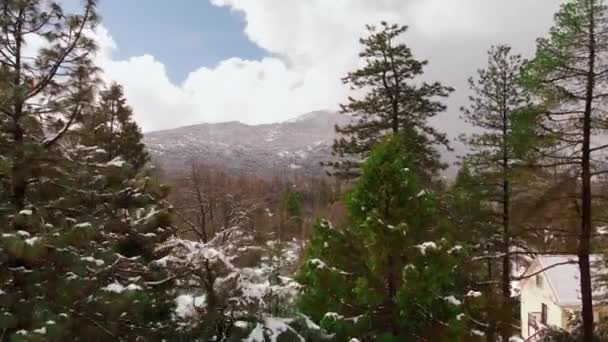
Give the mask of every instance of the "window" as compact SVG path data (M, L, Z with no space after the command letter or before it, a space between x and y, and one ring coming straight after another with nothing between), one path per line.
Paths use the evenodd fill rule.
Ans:
M536 285L538 288L542 288L543 286L543 279L542 275L538 274L540 275L536 275L535 279L536 283Z
M548 307L544 303L542 304L541 305L541 322L543 325L547 325L548 311Z

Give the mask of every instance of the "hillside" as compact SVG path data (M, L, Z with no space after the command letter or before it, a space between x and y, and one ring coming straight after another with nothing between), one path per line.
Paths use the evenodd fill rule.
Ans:
M277 176L282 177L287 175L318 176L325 172L319 163L331 159L331 146L336 135L334 125L347 123L347 118L335 113L319 111L302 115L292 120L275 124L255 125L248 125L238 122L232 122L196 125L149 133L145 135L144 141L154 161L170 172L184 170L192 160L209 166L221 168L231 173L253 175L267 178Z

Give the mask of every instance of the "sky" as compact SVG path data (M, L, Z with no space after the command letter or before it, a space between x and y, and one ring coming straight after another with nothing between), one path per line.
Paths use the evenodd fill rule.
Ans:
M459 117L459 108L466 104L468 94L466 80L486 63L486 50L493 44L506 43L525 56L532 56L536 38L545 35L553 22L553 16L559 5L559 0L247 0L100 0L102 22L96 33L100 47L98 58L107 81L116 81L124 86L127 98L134 110L136 119L145 132L207 122L239 121L249 124L280 122L314 110L336 110L350 95L348 87L342 84L341 78L360 65L358 38L364 34L364 26L384 20L410 26L403 38L417 58L430 61L423 80L440 81L457 89L448 101L449 110L437 118L436 125L453 136L467 129Z

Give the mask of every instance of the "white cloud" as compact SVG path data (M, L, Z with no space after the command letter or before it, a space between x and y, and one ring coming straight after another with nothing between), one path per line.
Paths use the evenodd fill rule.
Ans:
M405 38L419 58L429 59L427 78L441 81L459 89L449 102L451 110L439 120L439 125L455 130L464 127L457 118L457 110L466 100L466 79L485 63L485 52L491 44L504 42L512 44L518 52L529 53L533 51L535 38L545 33L551 24L558 0L340 0L210 0L214 5L226 7L243 15L246 21L245 32L249 39L268 52L270 56L259 60L244 60L236 57L223 61L213 68L202 68L192 71L183 84L173 84L168 78L164 65L149 54L120 61L112 58L112 51L118 48L106 30L100 29L102 51L100 60L107 77L123 84L128 98L135 110L137 119L146 131L202 122L215 122L236 120L251 124L281 121L309 111L326 108L335 108L349 93L339 79L357 65L358 39L364 31L364 25L384 20L410 25L411 29Z

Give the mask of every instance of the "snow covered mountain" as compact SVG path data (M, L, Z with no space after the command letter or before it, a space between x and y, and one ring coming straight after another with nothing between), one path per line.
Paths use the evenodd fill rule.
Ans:
M196 161L212 167L217 167L235 174L253 175L267 178L276 176L281 177L298 175L303 176L318 176L325 173L319 162L331 160L331 146L336 135L334 128L336 124L342 125L348 123L348 117L332 112L318 111L305 114L294 119L282 123L259 125L248 125L238 122L231 122L211 124L202 124L155 132L145 134L144 141L154 161L170 172L187 170L189 163Z

